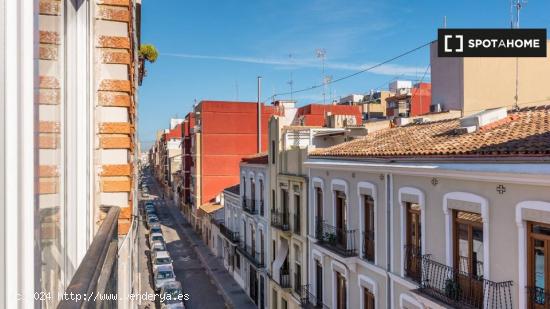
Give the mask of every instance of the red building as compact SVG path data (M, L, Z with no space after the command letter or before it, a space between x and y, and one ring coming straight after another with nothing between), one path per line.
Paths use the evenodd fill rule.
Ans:
M301 121L301 125L308 126L325 126L326 120L326 116L329 112L334 115L352 115L356 117L357 124L362 124L362 118L361 109L359 106L341 105L312 104L311 104L298 108L297 116L304 120Z
M189 185L188 198L187 200L184 192L184 205L191 206L194 215L198 206L212 202L226 188L239 183L239 165L243 157L267 150L267 128L268 122L272 115L278 114L279 108L272 106L265 106L261 103L261 148L258 144L258 105L254 102L201 101L195 108L194 113L187 115L184 130L184 166L183 170L185 183Z
M388 117L412 117L430 113L431 97L431 83L416 83L410 91L411 92L395 94L387 98L387 108L386 112Z

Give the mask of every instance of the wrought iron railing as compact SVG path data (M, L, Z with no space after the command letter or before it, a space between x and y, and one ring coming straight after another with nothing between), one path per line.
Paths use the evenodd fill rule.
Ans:
M118 240L118 219L120 211L119 207L110 207L104 220L93 239L91 244L65 292L70 295L87 295L86 297L80 298L66 298L59 303L58 308L64 309L73 308L117 308L117 302L116 298L117 288L117 280L118 266L117 262ZM92 295L103 295L104 297L95 297Z
M288 231L290 230L289 217L289 213L287 212L281 212L275 209L271 209L271 225L274 227L279 229L283 231Z
M374 239L375 237L373 229L368 231L364 231L363 234L363 242L362 255L363 259L368 260L366 261L374 262L375 252L375 243Z
M324 304L323 305L322 299L318 299L315 295L310 292L310 285L304 285L301 287L300 300L301 306L302 308L323 309L329 309L329 307Z
M246 199L244 200L243 201L243 205L242 203L243 209L244 211L252 215L254 215L258 214L258 209L256 206L256 200L252 199Z
M452 267L433 261L429 255L425 255L421 257L421 282L419 291L450 305L457 308L496 309L502 309L513 308L511 287L513 286L513 281L495 282L483 278L459 271Z
M281 288L289 288L291 287L290 278L290 274L288 269L281 269L280 271L279 280L279 284Z
M234 231L233 231L229 228L223 223L219 225L219 227L221 234L225 236L227 239L233 243L238 243L239 241L239 233Z
M316 238L319 244L343 256L348 257L355 256L357 255L356 240L356 230L348 230L345 228L338 228L331 225L327 224L322 221L318 221L316 231Z
M538 287L526 287L526 290L528 297L529 302L528 307L530 309L546 308L550 308L550 292L546 291L542 288Z
M295 234L300 235L301 233L301 216L298 214L294 214L293 231Z
M256 251L255 248L250 247L252 246L246 245L245 246L244 241L242 241L240 246L237 247L237 250L246 258L258 268L264 267L260 252Z

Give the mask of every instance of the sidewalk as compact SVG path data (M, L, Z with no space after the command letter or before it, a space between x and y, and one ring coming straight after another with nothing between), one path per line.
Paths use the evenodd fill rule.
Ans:
M195 233L191 226L183 216L179 210L174 204L172 200L163 200L169 210L175 222L180 228L187 240L193 244L193 248L207 272L221 293L226 302L226 306L230 308L256 309L257 307L243 290L224 267L221 260L216 257L203 242L199 235Z

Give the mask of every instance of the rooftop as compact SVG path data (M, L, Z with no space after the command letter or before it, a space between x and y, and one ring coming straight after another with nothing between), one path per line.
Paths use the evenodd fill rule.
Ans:
M415 124L410 124L405 126L380 130L359 139L334 146L313 151L309 156L318 157L365 157L387 159L445 158L451 157L468 159L485 158L498 158L529 157L550 158L550 105L524 108L518 111L508 112L508 116L504 121L500 121L481 127L478 131L470 133L459 133L460 122L459 118Z
M260 152L262 153L257 153L253 155L246 157L242 158L242 162L244 163L253 164L268 164L268 156L267 152Z

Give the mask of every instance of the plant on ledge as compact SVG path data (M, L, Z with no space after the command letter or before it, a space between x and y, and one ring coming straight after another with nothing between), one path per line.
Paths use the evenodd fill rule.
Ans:
M455 301L459 299L461 293L461 289L457 281L453 279L447 279L445 283L445 293L448 298Z
M146 60L151 63L153 63L157 60L158 56L158 52L155 46L151 44L144 44L139 47L138 55L139 57L139 85L143 84L142 83L143 77L146 76L145 61Z

